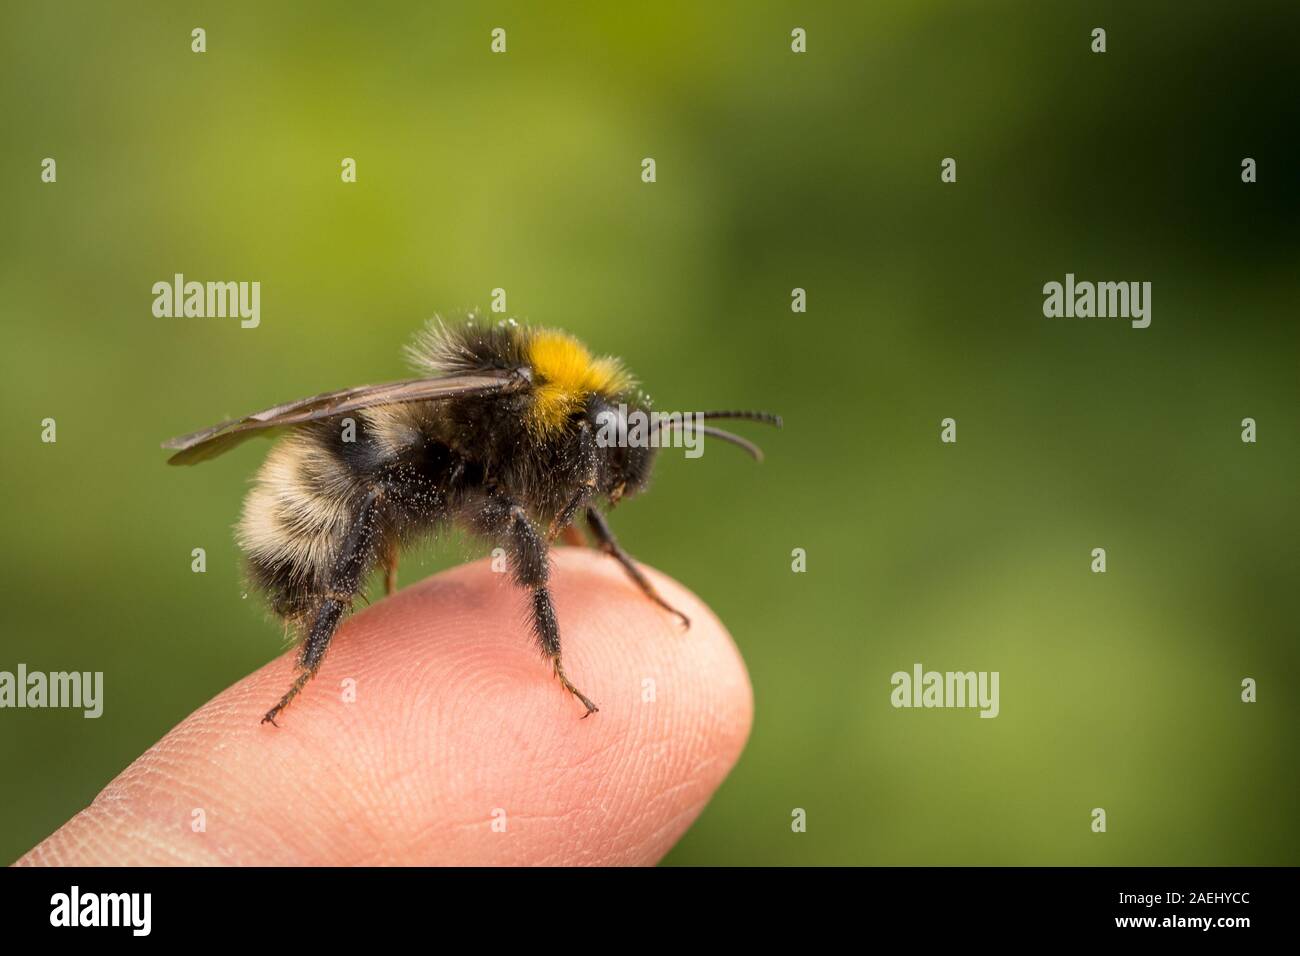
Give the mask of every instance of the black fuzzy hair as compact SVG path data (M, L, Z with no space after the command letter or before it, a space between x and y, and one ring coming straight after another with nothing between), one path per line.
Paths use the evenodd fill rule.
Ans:
M513 320L486 321L476 313L470 313L464 321L448 325L439 316L432 319L415 336L405 350L406 357L417 371L438 375L447 375L493 369L511 369L526 366L527 330Z

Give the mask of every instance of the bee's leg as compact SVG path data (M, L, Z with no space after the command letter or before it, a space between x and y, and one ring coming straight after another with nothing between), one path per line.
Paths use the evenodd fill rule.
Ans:
M565 534L567 543L575 543L568 532L576 530L573 524L575 516L590 498L592 490L595 486L594 474L582 484L572 498L553 520L548 531L548 540L554 541L561 533ZM577 532L577 545L583 543L580 532Z
M263 716L262 723L276 723L275 719L302 690L319 668L334 633L343 616L350 607L350 597L330 595L320 604L316 612L311 630L302 648L299 659L300 671L287 691L276 705Z
M590 499L596 485L597 463L595 440L589 424L582 422L577 439L577 454L581 457L580 472L582 479L572 497L554 518L549 527L547 537L549 541L554 541L562 532L565 536L566 543L580 545L584 544L580 532L570 533L577 515Z
M290 687L277 704L266 713L261 723L275 723L275 719L294 699L319 669L334 634L358 592L367 570L373 567L377 557L375 548L379 535L381 492L379 488L373 488L358 506L349 531L334 559L327 588L315 606L312 625L299 656L299 672Z
M384 565L385 570L384 583L386 596L391 596L397 588L398 551L395 542L386 549Z
M560 536L563 541L570 546L581 547L585 545L586 541L580 529L577 525L570 524L563 529Z
M560 647L559 630L553 603L547 587L544 585L533 588L533 601L532 616L534 629L545 654L551 659L555 676L565 689L580 701L585 709L584 718L599 710L596 704L581 692L570 680L564 671Z
M603 516L595 507L587 507L587 520L601 550L615 558L622 566L629 576L649 598L661 607L678 617L686 629L690 628L690 619L683 613L666 602L636 564L629 554L619 545Z
M597 706L570 681L563 668L558 624L554 607L548 587L549 559L547 540L536 530L521 506L496 494L488 499L475 518L476 528L503 544L508 554L516 583L532 592L531 616L534 632L544 653L551 662L556 677L565 688L586 707L585 717L598 710Z

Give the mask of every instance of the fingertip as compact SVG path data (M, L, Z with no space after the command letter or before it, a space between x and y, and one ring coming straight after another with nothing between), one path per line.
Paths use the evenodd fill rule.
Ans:
M681 584L647 567L644 571L668 603L693 619L690 631L643 594L612 559L588 549L556 548L550 583L560 627L567 675L599 708L591 714L555 680L530 631L527 597L486 560L451 569L374 604L345 621L316 677L273 727L259 721L293 678L292 651L241 681L196 711L104 790L96 803L29 856L28 862L213 862L255 864L628 864L656 862L690 825L741 754L752 720L752 690L736 644L709 608ZM210 824L200 832L190 826L196 805Z

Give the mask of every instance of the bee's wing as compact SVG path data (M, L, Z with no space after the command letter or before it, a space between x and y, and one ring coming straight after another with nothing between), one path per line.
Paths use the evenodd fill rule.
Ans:
M483 371L439 378L409 380L379 385L361 386L330 392L283 404L237 419L228 420L196 432L168 440L160 447L177 450L168 460L168 464L194 464L220 454L248 438L271 429L299 424L369 407L423 401L435 401L472 395L486 395L526 387L526 381L513 371Z

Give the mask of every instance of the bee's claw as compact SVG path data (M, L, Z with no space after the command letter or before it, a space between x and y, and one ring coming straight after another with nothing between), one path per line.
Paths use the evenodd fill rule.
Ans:
M586 711L581 719L584 719L600 709L570 681L564 671L558 655L553 661L554 672L563 687L585 707Z

